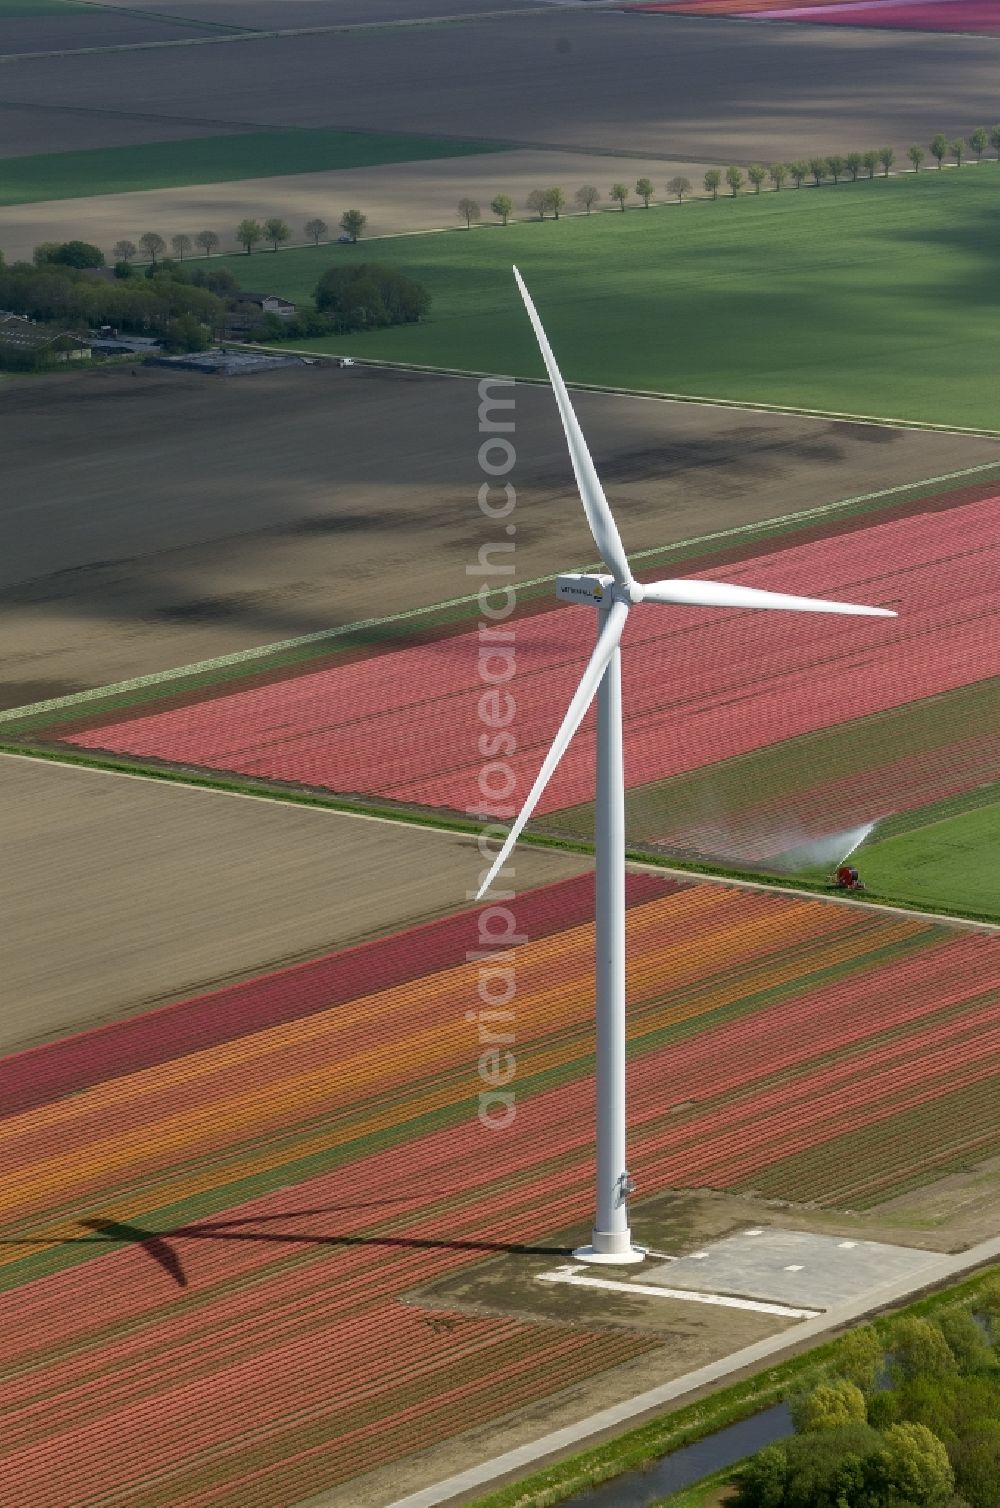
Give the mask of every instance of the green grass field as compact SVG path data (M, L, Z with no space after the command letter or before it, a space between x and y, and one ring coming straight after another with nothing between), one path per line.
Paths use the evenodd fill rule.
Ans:
M66 153L46 154L0 160L0 205L5 205L323 171L506 151L491 143L320 129L286 129Z
M857 860L872 896L886 896L916 906L946 904L952 909L1000 920L1000 803L957 815L865 847Z
M400 267L426 283L435 301L429 318L420 325L314 342L315 347L369 357L537 377L543 370L509 270L517 261L533 292L564 370L575 381L1000 430L996 356L1000 319L994 288L1000 169L992 160L963 169L683 205L474 229L283 253L266 268L246 257L229 262L246 286L262 285L300 301L311 297L319 276L332 259L377 259Z

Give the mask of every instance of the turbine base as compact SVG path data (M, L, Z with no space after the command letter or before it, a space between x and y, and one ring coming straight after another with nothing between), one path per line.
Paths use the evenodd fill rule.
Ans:
M593 1265L635 1265L641 1263L647 1255L646 1249L632 1244L630 1230L623 1233L604 1234L594 1231L592 1243L573 1249L573 1260Z

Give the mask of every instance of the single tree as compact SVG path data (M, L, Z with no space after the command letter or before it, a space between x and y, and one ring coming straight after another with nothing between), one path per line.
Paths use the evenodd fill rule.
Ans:
M976 154L977 161L981 161L984 152L989 142L989 133L986 128L981 126L975 129L970 135L968 139L969 145Z
M367 224L367 217L359 209L348 209L341 215L340 225L343 232L350 236L352 242L356 243L362 234Z
M887 1493L906 1503L932 1505L944 1504L955 1488L955 1478L944 1443L926 1425L906 1422L892 1425L884 1432L879 1474Z
M796 160L789 165L789 172L794 182L797 189L801 187L809 172L809 167L808 162L801 160Z
M642 199L644 207L648 208L655 191L652 181L649 177L643 176L638 179L635 186L635 191L638 197Z
M730 189L732 197L736 197L743 185L743 176L742 171L738 165L732 165L726 169L726 182Z
M140 236L139 245L142 250L154 264L159 256L165 251L166 243L158 233L148 232Z
M828 169L827 160L824 158L814 158L809 160L809 170L813 177L815 186L819 186L827 174Z
M722 180L722 176L721 171L717 168L710 168L704 175L703 181L706 192L711 193L713 199L717 199L719 190Z
M667 186L668 193L675 195L679 203L683 203L685 196L691 194L692 188L690 180L680 174L671 179ZM718 182L716 183L715 190L717 195Z
M845 163L848 170L851 173L852 181L857 181L860 170L863 164L863 154L855 150L847 153L845 159Z
M181 233L174 235L171 239L171 246L174 256L177 260L182 261L191 254L193 244L190 236Z
M545 191L538 189L533 189L528 195L526 201L526 206L529 211L537 215L540 220L544 220L547 205Z
M112 249L112 254L115 261L127 264L137 255L137 248L134 242L128 239L122 239L117 241Z
M951 154L955 157L957 165L961 167L964 155L966 144L964 138L956 138L951 144L950 148Z
M880 159L878 150L873 149L868 149L863 154L863 164L868 173L869 179L873 179L875 175L875 171Z
M559 186L553 186L544 191L546 209L552 212L557 221L560 216L560 211L566 206L566 195Z
M787 178L789 173L789 169L787 165L783 163L773 163L769 169L769 176L776 191L781 191Z
M329 233L329 228L326 222L319 218L313 218L305 226L305 233L313 242L317 247L321 240L326 240Z
M618 182L612 185L609 196L610 198L618 203L621 211L625 211L626 203L629 193L628 185Z
M842 1378L819 1384L791 1400L792 1419L797 1433L806 1434L828 1429L834 1429L854 1423L864 1423L866 1419L866 1404L864 1394L854 1383Z
M904 1316L894 1322L889 1331L888 1348L891 1358L891 1367L894 1377L905 1379L921 1374L930 1378L946 1377L956 1371L955 1359L940 1329L929 1320L919 1317Z
M473 221L478 222L481 218L481 209L478 202L469 197L462 197L458 203L458 215L465 220L467 230L471 228Z
M62 243L52 242L43 243L34 249L33 260L36 266L40 267L47 264L82 269L101 267L105 264L104 254L99 247L76 238Z
M938 1318L937 1323L961 1371L974 1372L992 1368L995 1359L990 1345L969 1309L962 1307L945 1312Z
M887 146L879 149L878 154L878 160L883 168L883 176L888 177L891 169L895 160L895 153L893 148Z
M241 221L236 229L235 238L239 244L243 245L247 255L251 254L253 246L257 244L263 239L264 233L263 228L256 219L246 218Z
M768 175L768 170L766 166L762 164L751 164L747 170L749 180L753 184L755 193L759 194L763 183Z
M290 230L288 224L282 219L278 217L271 217L264 222L263 230L265 239L272 244L272 248L275 253L280 245L290 240Z
M912 144L908 150L908 155L913 165L914 172L919 172L921 165L925 158L926 154L923 148L917 144Z
M990 143L995 149L998 160L1000 160L1000 123L990 129Z
M491 212L506 225L513 210L513 201L508 194L500 193L493 198L490 205Z
M576 192L575 197L577 204L589 215L594 205L600 198L600 191L594 185L583 185Z
M878 1334L871 1325L864 1325L845 1334L837 1343L834 1361L835 1372L866 1393L872 1393L884 1367L884 1353Z
M948 137L943 133L939 132L933 138L930 144L930 150L932 155L936 158L939 170L943 167L944 158L948 155L950 148L950 143Z
M833 177L835 184L839 183L839 179L843 174L846 168L845 158L835 153L827 158L827 166L830 176Z
M206 257L210 257L218 248L220 244L220 237L212 230L203 230L195 235L195 243L204 253Z

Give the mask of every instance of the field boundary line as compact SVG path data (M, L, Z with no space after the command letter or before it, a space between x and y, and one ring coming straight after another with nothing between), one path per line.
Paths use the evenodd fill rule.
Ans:
M327 798L317 792L262 788L240 788L222 775L186 773L167 767L119 764L98 754L52 748L24 748L0 744L0 759L20 759L225 796L262 801L455 837L477 838L481 828L472 820L435 816L423 811L395 811L373 804L351 803L331 793ZM1000 923L954 912L922 910L899 903L841 895L833 891L808 888L702 866L685 866L628 848L625 858L629 869L697 883L732 887L859 909L883 916L897 916L959 930L1000 933ZM592 861L595 845L586 839L560 839L526 830L519 840L523 846Z
M423 26L465 25L477 21L529 16L551 15L561 9L602 9L606 7L589 3L585 0L562 0L558 7L549 3L517 9L502 8L470 14L424 17L386 21L367 21L308 27L261 30L247 30L189 37L44 50L0 55L0 64L84 55L107 54L148 50L281 39L305 36L366 31L415 29ZM160 21L170 20L177 24L205 25L186 17L168 17L161 12L154 17ZM127 10L124 14L148 17L150 13ZM99 7L110 14L120 14L116 7Z
M806 407L689 393L643 389L570 381L565 384L570 391L636 398L644 401L675 402L717 407L739 411L754 411L824 419L834 422L861 424L905 430L948 434L973 438L1000 439L1000 429L972 426L958 426L919 420ZM378 369L406 371L463 379L499 378L510 374L352 356L355 365ZM247 345L243 349L298 356L315 361L340 360L342 355L284 345ZM365 238L372 241L395 238L401 235L423 235L443 233L456 227L441 227L408 232L391 232ZM548 387L546 378L514 376L518 384Z
M27 716L83 706L91 702L241 664L247 664L310 644L331 643L353 633L469 605L478 600L478 593L469 594L335 627L177 667L0 711L0 726ZM629 552L630 561L640 561L654 556L661 558L699 546L769 532L780 525L806 523L829 516L841 510L924 487L960 480L1000 467L1000 455L996 460L840 499L814 507L743 524L678 541L670 545ZM555 581L556 572L518 582L521 591ZM596 563L586 569L599 569Z

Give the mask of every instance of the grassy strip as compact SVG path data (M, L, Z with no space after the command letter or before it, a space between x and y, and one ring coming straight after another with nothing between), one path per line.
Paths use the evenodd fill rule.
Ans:
M327 171L503 152L508 148L495 143L325 129L291 128L97 149L9 158L0 165L0 205L7 205Z
M0 740L0 754L28 757L57 764L95 769L180 785L323 809L431 829L478 836L482 828L473 820L421 808L400 808L294 788L200 770L148 764L138 760ZM824 882L803 880L790 884L788 878L751 869L696 862L630 848L626 853L627 862L651 869L754 885L780 893L799 892L829 899L831 887ZM553 836L527 828L518 841L525 846L590 857L594 851L592 841ZM962 909L939 903L919 907L930 915L989 924L1000 922L1000 910ZM911 909L911 903L869 889L864 899L887 909Z
M837 1341L829 1341L695 1403L680 1408L605 1443L478 1500L472 1508L552 1508L568 1498L632 1470L645 1469L670 1452L703 1439L778 1402L820 1375L835 1358ZM883 1335L891 1321L904 1315L928 1317L974 1298L980 1288L1000 1274L1000 1268L992 1266L957 1284L935 1292L872 1322ZM726 1480L732 1468L663 1501L672 1508L693 1508L705 1500L693 1495Z
M946 173L920 173L808 190L692 202L658 211L605 214L380 240L377 246L304 248L274 260L274 289L299 303L310 300L319 277L333 259L345 265L377 257L425 283L434 299L430 316L420 324L317 341L312 348L392 361L538 377L541 363L509 272L512 261L522 266L568 379L605 386L988 429L997 426L992 387L1000 314L982 301L993 265L993 203L1000 166L988 161ZM256 280L253 260L234 258L229 264L238 277Z
M723 1491L731 1481L735 1467L731 1467L714 1473L692 1486L672 1494L658 1501L652 1508L712 1508L718 1502Z

